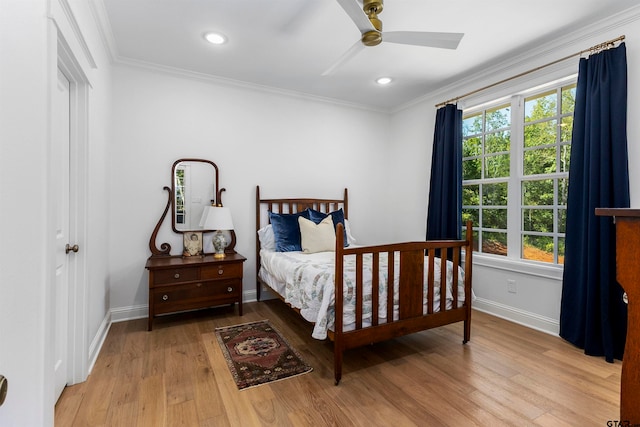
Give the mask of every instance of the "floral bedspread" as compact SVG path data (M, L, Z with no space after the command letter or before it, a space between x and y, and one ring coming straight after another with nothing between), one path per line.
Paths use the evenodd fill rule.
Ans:
M285 302L300 310L302 317L315 324L312 337L321 340L327 338L327 330L333 328L335 316L334 305L335 301L334 282L334 252L323 252L312 254L307 254L300 252L273 252L262 250L260 277L270 276L271 281L275 280L285 285L280 291ZM355 290L356 264L354 255L345 256L344 265L344 330L352 329L355 322ZM363 279L364 287L363 324L370 325L372 308L371 301L372 277L371 254L365 254L363 258ZM380 286L379 309L379 323L386 323L387 309L386 303L388 262L386 253L381 253L379 264L379 282ZM433 310L439 311L440 295L441 260L436 258L434 264L434 293ZM447 261L447 309L452 307L453 266L452 261ZM394 298L394 316L397 320L399 256L394 256L395 267L394 288L396 294ZM460 307L464 302L464 270L458 268L458 303ZM425 256L425 288L423 301L424 313L427 313L427 290L428 258Z

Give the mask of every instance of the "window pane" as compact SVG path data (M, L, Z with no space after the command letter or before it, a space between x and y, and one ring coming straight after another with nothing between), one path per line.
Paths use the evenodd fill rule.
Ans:
M479 209L467 208L463 208L462 213L462 220L463 224L467 224L465 223L470 219L475 226L479 225L480 221L479 220Z
M485 178L493 178L508 177L510 172L510 158L509 154L489 156L485 157Z
M481 177L481 164L482 166L481 159L475 159L463 160L463 180L467 180L480 179Z
M509 151L510 149L510 131L503 131L486 135L485 142L485 154Z
M462 202L464 206L478 206L480 201L479 194L479 185L464 185L462 190L463 192L463 200Z
M526 259L552 263L554 262L554 256L553 237L547 236L543 236L523 235L522 259Z
M526 231L546 232L553 233L553 217L554 213L553 209L523 209L522 211L523 219L523 230Z
M574 110L576 89L576 85L575 84L562 88L561 113L564 114L572 113Z
M558 209L558 232L561 233L566 233L566 209Z
M564 263L564 235L566 231L567 191L573 127L573 113L575 105L576 83L569 83L565 86L549 86L541 92L531 92L525 98L517 94L503 104L463 117L463 221L472 221L477 230L474 234L474 246L479 244L481 252L507 256L507 241L521 241L520 245L514 244L509 255L513 257L560 264ZM510 201L508 192L520 187L520 196ZM520 221L507 218L518 210ZM517 118L516 126L512 126L512 115ZM507 233L518 234L507 238ZM516 169L511 171L511 162Z
M554 197L553 179L546 179L548 180L524 181L522 184L522 204L526 206L552 206L554 203Z
M507 230L507 209L483 209L482 213L483 217L483 223L482 225L484 228L501 229Z
M548 148L527 150L524 153L524 160L523 171L524 175L533 175L555 173L556 171L556 147L552 147Z
M507 234L499 232L482 232L482 252L487 253L500 255L507 256Z
M184 182L185 178L185 172L183 168L178 168L175 173L176 199L175 205L176 221L177 224L185 224L185 220L184 191L185 186Z
M477 137L466 139L463 142L463 157L472 157L481 155L482 151L481 138Z
M538 120L556 115L557 97L555 88L554 90L525 99L525 122L535 121Z
M550 120L533 124L526 125L524 129L524 148L548 145L552 145L556 143L556 137L557 121L555 120Z
M507 182L503 183L489 184L484 184L482 189L483 197L482 202L484 206L507 206Z
M482 114L480 113L463 119L462 129L463 137L466 137L472 135L480 134L482 131Z
M491 110L486 110L486 131L488 132L505 128L510 126L511 120L511 108L508 104L507 106L501 106Z

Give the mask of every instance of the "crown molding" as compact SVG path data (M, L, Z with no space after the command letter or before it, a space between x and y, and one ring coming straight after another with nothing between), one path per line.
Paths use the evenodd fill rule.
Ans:
M89 0L89 7L97 26L99 35L109 59L110 63L115 63L119 55L112 29L103 0Z
M289 90L242 81L183 69L129 58L118 57L114 59L114 65L126 66L169 75L174 77L178 77L222 86L236 88L304 100L340 106L372 112L389 114L391 110L387 109L378 108L368 105L349 102L333 98L319 96L297 91Z
M549 41L542 43L538 42L532 42L514 51L506 53L499 58L492 60L449 79L442 83L441 87L415 99L399 106L391 112L396 113L424 102L439 102L459 96L466 92L461 88L480 87L510 75L515 75L533 67L537 64L551 62L565 55L573 49L580 51L588 48L593 43L592 39L604 37L611 32L624 30L625 26L640 20L640 4L583 27L578 28L564 34L553 34L546 37ZM561 69L569 67L568 62L563 62L545 70L541 70L537 75L549 74ZM514 82L506 82L499 87L509 87Z

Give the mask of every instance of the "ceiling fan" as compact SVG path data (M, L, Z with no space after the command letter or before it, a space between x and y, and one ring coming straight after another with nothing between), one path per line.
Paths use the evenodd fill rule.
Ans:
M382 23L378 17L383 9L383 0L364 0L361 8L357 0L336 0L356 25L362 34L361 38L321 75L331 74L334 70L353 57L366 46L375 46L383 42L449 49L456 49L464 34L460 33L400 31L382 32Z

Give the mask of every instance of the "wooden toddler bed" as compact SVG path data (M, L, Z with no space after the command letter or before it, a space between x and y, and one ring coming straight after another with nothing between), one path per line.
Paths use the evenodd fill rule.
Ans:
M314 324L313 337L319 339L330 338L334 343L334 373L336 386L341 379L343 354L346 350L457 322L464 321L464 344L470 340L472 257L472 225L467 223L465 240L453 240L408 242L371 246L356 246L348 229L348 198L346 188L342 199L295 198L273 199L260 199L260 187L256 187L256 247L257 299L260 300L262 286L268 287L306 319ZM290 247L284 248L281 240L274 244L274 234L282 233L281 220L305 223L298 216L304 217L320 227L333 220L331 233L335 232L335 247L318 251ZM311 241L306 226L302 233L303 246ZM463 249L465 259L461 264Z

